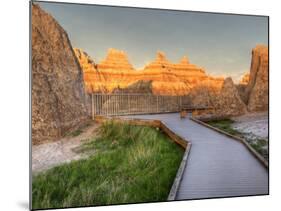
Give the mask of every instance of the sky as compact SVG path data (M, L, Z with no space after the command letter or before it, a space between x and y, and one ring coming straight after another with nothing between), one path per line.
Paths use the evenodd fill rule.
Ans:
M115 48L126 52L130 62L136 69L140 69L150 62L155 59L156 52L161 51L165 52L167 59L175 64L185 55L189 58L189 62L205 69L208 74L216 76L230 76L237 82L243 74L249 71L251 60L251 50L258 44L268 45L268 18L260 16L230 15L181 11L131 8L87 5L41 2L39 4L44 10L52 15L66 31L73 47L81 48L90 55L93 60L97 63L104 59L109 48Z

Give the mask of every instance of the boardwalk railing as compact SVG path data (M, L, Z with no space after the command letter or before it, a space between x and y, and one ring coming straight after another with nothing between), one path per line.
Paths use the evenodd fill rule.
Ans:
M121 93L123 94L92 94L92 116L99 115L111 116L118 115L141 114L157 113L172 112L176 112L180 111L183 106L189 104L188 96L167 96L147 94L127 94Z

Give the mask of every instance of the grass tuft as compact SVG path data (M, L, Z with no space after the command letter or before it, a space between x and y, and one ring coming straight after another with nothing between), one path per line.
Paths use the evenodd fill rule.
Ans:
M81 129L77 129L79 130L76 130L70 133L70 136L75 137L80 135L83 131Z

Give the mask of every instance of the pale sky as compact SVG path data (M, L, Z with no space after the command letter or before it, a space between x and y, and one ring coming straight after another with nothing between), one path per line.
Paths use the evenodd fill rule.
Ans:
M73 47L81 48L91 56L93 60L97 63L106 57L108 48L115 48L126 52L132 65L137 69L141 69L146 64L153 60L157 51L164 51L168 59L172 62L176 63L185 55L189 58L190 62L204 68L208 74L215 75L230 76L237 82L241 75L250 70L251 56L251 49L258 44L263 44L268 45L268 17L262 16L231 15L167 10L143 9L88 5L40 2L39 4L44 10L52 15L67 32Z

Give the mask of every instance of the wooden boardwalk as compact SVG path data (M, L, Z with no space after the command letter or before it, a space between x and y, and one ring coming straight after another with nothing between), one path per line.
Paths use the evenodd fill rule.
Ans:
M243 144L213 130L203 126L193 121L188 118L182 119L179 118L179 113L171 113L169 114L141 115L128 116L131 117L145 119L157 119L163 121L172 130L184 138L192 143L192 146L180 185L176 197L177 200L186 199L194 199L205 198L238 196L257 195L261 195L268 194L268 171L247 149Z

